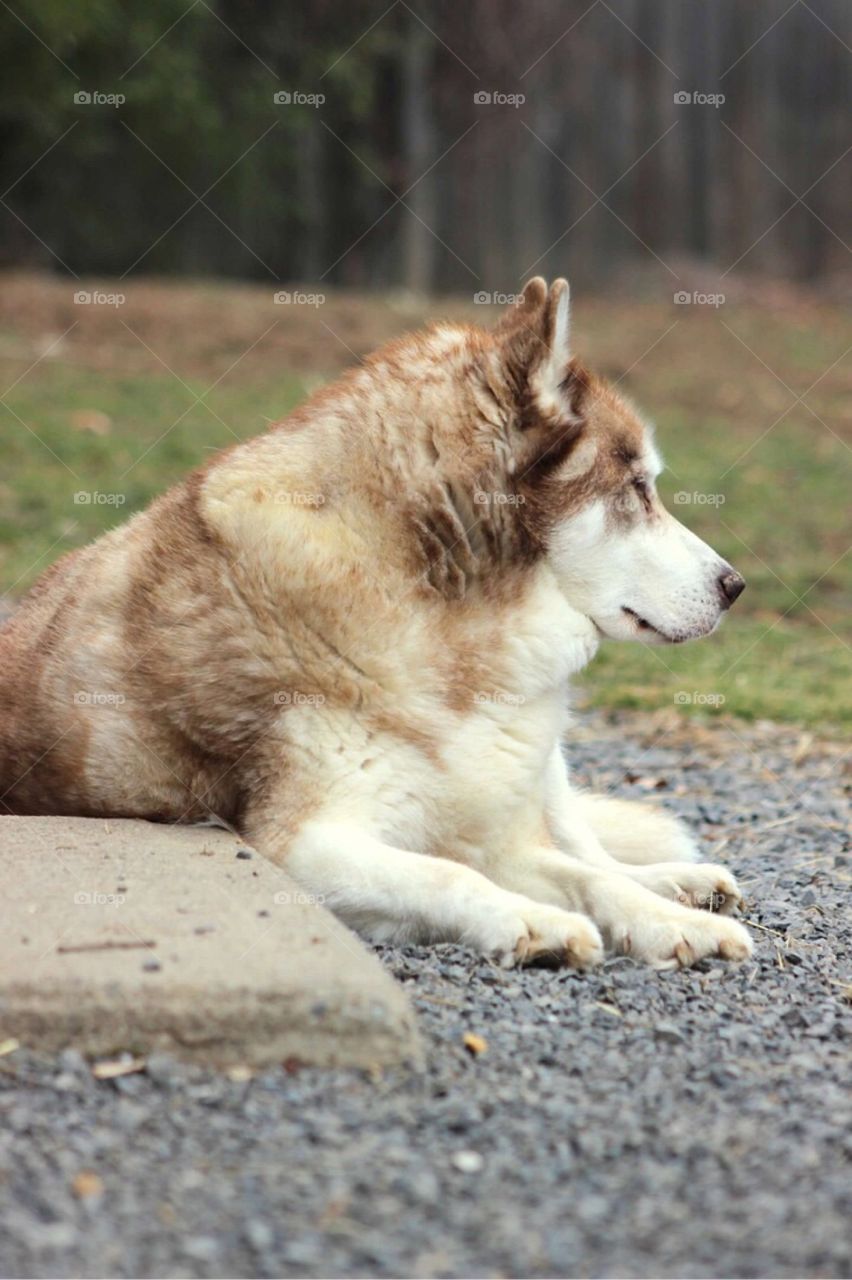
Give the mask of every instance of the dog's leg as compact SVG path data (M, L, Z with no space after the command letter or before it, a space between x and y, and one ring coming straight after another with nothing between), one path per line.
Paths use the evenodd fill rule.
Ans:
M642 865L651 862L696 862L699 855L692 836L680 820L658 808L619 798L579 792L572 792L578 813L593 830L603 845L615 859L629 864Z
M352 823L318 820L305 824L284 850L277 842L268 821L248 825L246 834L257 841L257 848L285 868L306 891L318 897L347 924L373 941L395 943L455 941L495 958L503 967L537 963L585 968L603 959L601 936L588 918L509 892L466 865L389 846Z
M582 822L593 831L599 842L615 860L634 865L663 862L698 862L698 852L693 838L683 823L660 809L613 797L586 793L574 789L570 784L568 768L561 747L557 743L549 761L547 785L555 806L569 812L572 822Z
M496 881L509 889L557 906L589 915L601 931L608 947L618 953L627 954L661 969L681 968L713 955L738 962L751 955L752 943L745 929L729 917L693 909L675 901L667 901L619 870L582 863L558 849L542 848L499 860L494 871Z
M727 914L742 902L742 896L735 879L726 869L715 864L695 862L691 839L676 819L633 803L578 793L569 785L567 766L558 746L549 761L546 785L546 806L548 827L557 846L578 860L627 877L660 895L689 906L701 907ZM631 861L621 861L625 848L644 855ZM677 856L679 852L693 855L688 861Z

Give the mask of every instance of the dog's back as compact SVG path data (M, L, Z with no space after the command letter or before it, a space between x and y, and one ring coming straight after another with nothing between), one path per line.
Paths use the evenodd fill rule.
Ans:
M215 747L205 750L188 706L192 688L187 668L203 683L198 635L189 654L179 655L186 628L205 604L198 591L214 557L192 517L192 486L186 481L133 520L56 563L40 578L0 632L0 812L24 814L57 813L151 817L175 820L205 813L195 797L208 791L210 801L233 801L213 785L221 767Z

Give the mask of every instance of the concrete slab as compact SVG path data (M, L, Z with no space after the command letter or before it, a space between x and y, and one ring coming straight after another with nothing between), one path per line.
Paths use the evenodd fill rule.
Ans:
M286 874L230 833L207 828L169 826L129 820L1 817L0 822L0 891L4 924L0 934L0 1039L13 1036L26 1046L53 1050L72 1046L91 1057L128 1051L139 1056L158 1050L221 1067L239 1064L262 1066L293 1058L310 1064L372 1066L419 1058L415 1019L403 992L364 946L320 904L311 901Z

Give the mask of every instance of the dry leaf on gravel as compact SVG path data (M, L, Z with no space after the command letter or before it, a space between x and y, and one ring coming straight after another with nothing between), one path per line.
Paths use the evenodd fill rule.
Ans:
M607 1013L621 1018L624 1016L621 1010L611 1003L600 1001L595 1001L594 1003L595 1007L600 1009Z
M124 1058L122 1059L97 1062L92 1067L92 1074L98 1079L111 1079L126 1075L140 1072L145 1069L148 1061L144 1058Z
M488 1044L485 1038L471 1032L466 1032L463 1036L463 1042L465 1047L473 1056L477 1056L486 1052L488 1048Z
M798 765L808 758L809 754L814 743L814 735L809 733L804 733L800 738L794 749L792 760L794 765Z
M94 1172L90 1170L82 1170L74 1176L71 1186L73 1193L79 1198L84 1199L102 1195L105 1188L101 1178Z
M240 1083L249 1081L253 1078L254 1073L248 1065L243 1064L240 1064L229 1067L226 1071L227 1078L233 1082Z

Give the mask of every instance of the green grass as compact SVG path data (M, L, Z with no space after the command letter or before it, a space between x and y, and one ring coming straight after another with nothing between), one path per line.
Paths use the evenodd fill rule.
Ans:
M0 481L0 582L5 590L19 596L48 564L66 550L87 543L147 503L215 451L262 431L267 424L287 414L306 395L306 383L292 372L255 382L218 389L193 408L193 395L201 395L211 380L206 377L184 387L170 375L108 376L83 369L52 365L40 368L6 398L9 410L0 405L0 444L6 464L4 480ZM108 434L100 435L73 426L73 414L94 411L107 415L111 423ZM110 495L110 501L75 502L79 493Z
M625 386L657 420L657 436L670 467L660 487L671 510L745 574L749 588L715 637L676 649L607 644L580 682L592 702L600 706L637 707L710 717L723 714L797 722L835 733L851 721L848 603L852 596L852 558L848 515L852 454L842 439L848 380L842 361L807 399L827 426L798 404L764 435L793 399L716 317L690 316L628 377ZM122 347L105 359L93 341L75 361L4 358L5 385L21 377L0 405L0 588L19 596L63 551L85 543L137 510L215 450L257 433L301 401L317 380L285 346L240 365L193 407L193 402L245 349L179 353L175 363L202 371L182 384L157 363L131 372ZM802 394L852 342L848 317L780 317L751 307L725 317L741 338ZM607 367L629 367L670 324L669 314L599 305L582 318L588 358ZM366 325L365 345L374 346L378 310L363 302L356 311ZM327 333L328 350L316 356L330 371L349 355ZM108 417L106 435L81 430L79 415L95 411ZM725 502L674 504L677 492L721 495ZM79 491L121 495L121 503L74 502ZM324 314L332 331L342 322L330 303ZM227 288L216 294L225 306Z

